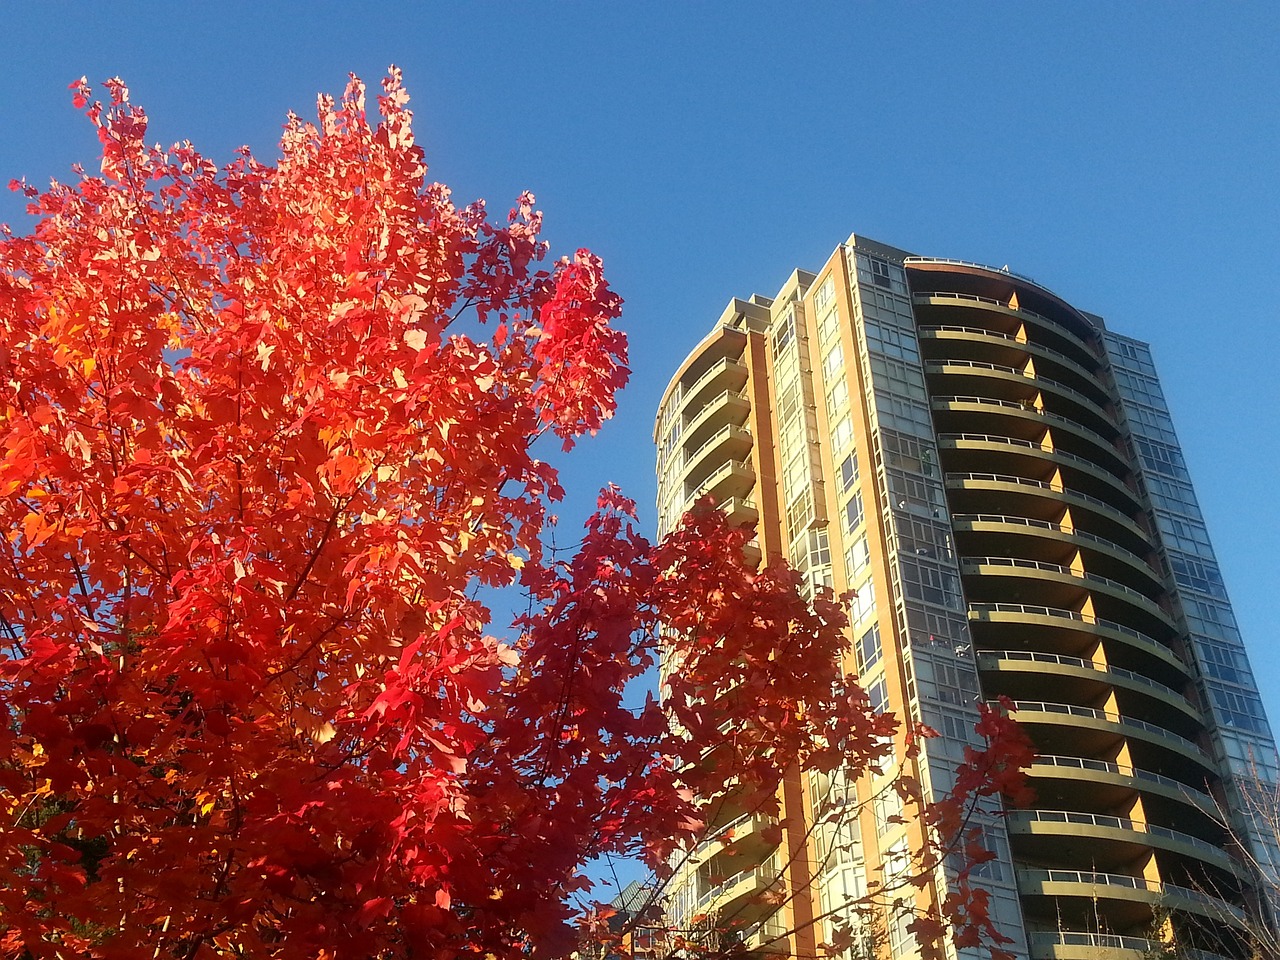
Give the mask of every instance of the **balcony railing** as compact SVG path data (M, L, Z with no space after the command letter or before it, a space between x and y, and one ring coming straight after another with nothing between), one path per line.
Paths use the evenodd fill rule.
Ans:
M740 836L727 836L732 833L736 833L740 827L750 824L752 832L759 827L777 824L777 819L757 812L748 811L733 818L725 824L711 828L707 833L707 839L698 845L704 848L716 844L727 844L742 838Z
M686 499L690 502L695 501L718 485L724 478L736 470L740 472L744 472L749 475L753 475L752 465L746 461L730 460L723 464L709 475Z
M1224 917L1231 917L1243 923L1244 917L1243 909L1222 899L1194 889L1133 876L1118 874L1050 869L1018 869L1019 880L1042 883L1072 883L1088 885L1096 888L1108 886L1148 892L1162 897L1174 896L1202 904Z
M1211 761L1199 745L1163 727L1132 717L1127 717L1112 711L1072 704L1067 704L1038 701L1023 701L1017 700L1012 702L1014 710L1025 712L1036 712L1067 715L1089 719L1095 719L1149 733L1161 740L1167 740L1194 755L1204 764L1212 770Z
M966 395L939 396L931 397L933 405L951 403L962 403L1010 409L1060 425L1069 432L1081 435L1097 446L1115 457L1118 462L1127 464L1123 456L1109 440L1080 421L1042 410L1031 404L986 397Z
M1124 584L1101 575L1075 570L1066 566L1046 562L1016 558L996 558L986 557L978 558L964 557L962 563L969 564L1033 568L1042 571L1056 573L1073 578L1100 584L1131 596L1148 604L1154 606L1154 602L1144 594Z
M1220 816L1220 812L1212 797L1206 793L1180 781L1155 772L1107 761L1084 758L1049 755L1035 757L1034 764L1073 769L1090 770L1161 785L1181 795L1207 815L1216 819Z
M749 406L749 400L745 395L733 390L725 390L710 399L686 419L682 432L685 437L695 431L697 427L714 413L718 412L720 407L735 400Z
M781 878L775 859L771 858L770 862L746 868L718 883L711 886L698 898L697 909L701 910L740 884L749 880L754 880L754 887L764 888L774 884Z
M1165 659L1171 660L1186 670L1185 666L1172 649L1147 635L1129 626L1081 612L1039 605L1008 603L974 603L969 605L969 613L1017 613L1066 619L1098 626L1126 636Z
M1102 666L1081 658L1066 655L1028 651L1010 650L983 650L978 653L979 662L985 658L994 658L1015 661L1050 663L1060 665L1078 667L1126 679L1173 698L1185 706L1187 710L1198 716L1199 712L1181 693L1168 686L1136 672L1112 665Z
M986 328L978 328L962 325L933 324L919 326L919 333L960 333L983 336L1008 341L1018 348L1034 355L1042 356L1073 370L1084 379L1096 382L1096 376L1072 357L1039 343L1020 340L1014 335Z
M722 358L714 363L691 385L687 387L682 387L678 402L682 403L688 398L693 396L707 383L722 373L732 368L739 368L745 376L745 367L740 359Z
M714 433L695 450L685 455L684 466L686 470L693 465L708 451L716 445L725 441L736 433L742 435L741 439L746 440L749 444L751 435L745 426L741 426L734 424L727 424Z
M957 259L914 256L908 256L903 259L903 264L921 264L938 263L970 267L993 273L1024 280L1048 292L1048 288L1044 287L1032 277L1011 271L1006 267L997 268L993 266L971 261ZM992 300L993 304L1000 302Z
M1051 932L1034 932L1029 935L1033 947L1061 945L1070 946L1083 946L1104 949L1122 949L1154 954L1165 946L1159 942L1144 938L1122 935L1066 931L1053 931Z
M970 472L968 473L950 473L946 475L947 480L972 480L1026 485L1049 491L1059 497L1066 499L1077 499L1087 502L1090 507L1102 512L1141 533L1141 529L1137 527L1132 518L1105 501L1091 495L1063 487L1056 487L1047 482L1011 475ZM1069 458L1080 459L1068 454L1063 454ZM1027 444L1040 450L1036 444ZM967 436L965 435L946 435L950 436Z
M1074 527L1068 527L1055 522L1017 516L984 514L954 514L952 518L955 522L1001 523L1054 531L1070 537L1080 538L1091 543L1096 543L1129 559L1150 575L1157 582L1161 582L1161 578L1150 566L1145 559L1111 540Z
M1007 445L1025 448L1078 465L1092 474L1104 476L1114 487L1122 490L1136 501L1137 496L1120 478L1092 460L1058 448L1045 448L1038 442L1025 440L1020 438L974 433L941 433L937 435L939 440L956 440ZM1079 496L1088 496L1083 494L1075 494ZM1090 501L1096 499L1089 496Z
M1031 811L1011 811L1008 816L1011 822L1032 822L1059 823L1115 829L1147 834L1185 844L1207 853L1215 860L1229 859L1227 853L1221 848L1200 838L1157 825L1120 817L1071 811L1035 810Z
M1071 931L1037 931L1030 934L1031 947L1078 946L1109 950L1129 950L1152 956L1162 955L1170 948L1170 944L1135 936ZM1184 956L1192 960L1229 960L1224 955L1173 944L1177 956Z
M932 372L943 372L937 368L945 366L965 367L1009 374L1028 381L1034 386L1041 384L1047 385L1052 389L1065 394L1083 405L1113 427L1117 426L1113 417L1104 410L1094 399L1067 385L1036 373L1028 373L1021 369L1011 366L995 364L990 362L948 358L931 361L926 364L926 369Z
M926 302L930 299L948 299L974 302L986 305L992 305L1017 314L1023 314L1050 326L1056 331L1062 331L1081 346L1088 354L1095 354L1079 336L1064 327L1062 323L1020 306L1015 307L996 299L971 294L936 291L915 293L913 298ZM991 270L990 266L982 269Z

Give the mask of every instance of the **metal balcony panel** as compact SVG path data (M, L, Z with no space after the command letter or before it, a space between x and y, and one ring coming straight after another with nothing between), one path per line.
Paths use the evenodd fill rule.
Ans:
M984 625L1004 627L1008 633L1024 632L1029 628L1081 635L1085 641L1077 645L1083 649L1089 639L1098 638L1131 647L1148 660L1163 666L1167 677L1174 683L1181 683L1191 679L1191 671L1172 648L1127 625L1071 610L1022 603L969 603L968 614L971 627L975 629L975 638L980 639ZM1154 673L1148 669L1143 673Z
M1117 503L1125 503L1125 508L1137 512L1144 508L1137 495L1119 476L1094 462L1065 450L1044 448L1039 442L997 434L987 434L971 432L951 433L938 433L938 442L945 466L952 467L947 461L956 459L947 455L946 451L954 451L978 459L985 464L985 458L991 456L1014 459L1031 458L1040 463L1077 473L1106 485L1106 492L1115 499L1105 500L1123 514ZM1082 485L1067 475L1070 488L1077 489Z
M1024 672L1052 677L1071 676L1101 684L1125 688L1148 697L1155 698L1178 711L1198 728L1202 730L1206 722L1200 711L1178 691L1144 675L1118 667L1096 665L1082 658L1036 651L1001 651L979 650L978 655L980 669Z

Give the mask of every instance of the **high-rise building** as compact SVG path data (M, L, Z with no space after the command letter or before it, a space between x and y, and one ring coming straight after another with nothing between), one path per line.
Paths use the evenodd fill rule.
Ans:
M1134 960L1174 946L1206 955L1243 956L1250 919L1268 908L1251 864L1274 871L1276 836L1248 818L1250 792L1273 787L1279 774L1274 743L1147 346L1121 335L1028 277L973 263L919 256L853 235L814 273L796 270L775 296L735 299L670 380L655 423L660 533L706 493L736 520L755 526L751 561L786 559L814 586L852 592L850 663L875 704L939 731L907 769L932 797L946 794L973 730L977 701L1007 696L1036 747L1033 805L988 818L985 839L997 858L979 869L994 917L1017 956L1061 960ZM721 803L708 842L680 863L668 906L674 927L728 929L748 948L813 957L844 906L906 869L915 823L883 783L902 772L893 767L856 783L798 776L781 798L789 829L780 840L765 816ZM912 956L918 949L905 930L908 910L858 917L861 936L845 955ZM948 892L945 869L930 884L895 894L925 908Z

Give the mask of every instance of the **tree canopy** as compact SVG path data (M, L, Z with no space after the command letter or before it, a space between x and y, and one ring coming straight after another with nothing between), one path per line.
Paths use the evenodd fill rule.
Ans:
M0 956L108 958L566 956L599 927L580 911L584 861L608 853L643 856L657 872L705 831L701 812L731 784L768 804L787 769L866 770L896 728L840 670L844 616L835 599L804 600L787 569L747 570L740 552L747 535L705 508L659 545L640 537L631 502L607 488L576 549L557 553L544 544L551 505L563 496L556 469L535 454L544 435L568 450L607 421L628 374L619 300L590 251L551 261L530 194L502 220L429 181L399 73L390 72L371 121L358 79L336 100L321 96L316 123L290 116L273 166L244 151L220 168L190 145L147 146L147 118L116 79L101 104L83 79L71 88L101 141L101 168L40 191L20 181L35 227L0 237L0 508L8 535L0 577ZM941 850L956 839L968 801L1004 789L1018 762L974 755L966 792L934 810ZM682 658L664 701L626 702L664 642ZM702 764L704 744L724 735L725 703L739 704L730 764ZM485 603L495 589L517 594L524 613L507 625ZM955 904L950 921L981 931L984 917Z

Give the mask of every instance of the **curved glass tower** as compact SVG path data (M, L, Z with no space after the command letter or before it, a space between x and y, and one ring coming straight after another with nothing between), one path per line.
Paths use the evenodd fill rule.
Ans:
M1253 870L1275 870L1274 837L1251 830L1249 790L1275 788L1276 751L1146 344L1123 337L1029 278L979 264L916 256L854 235L815 273L796 271L776 296L735 300L670 381L657 418L660 529L664 532L703 493L756 532L751 560L786 559L813 584L853 591L850 664L876 703L940 732L908 769L934 796L945 793L971 734L979 698L1009 697L1036 747L1031 808L989 813L984 828L996 859L981 869L994 915L1019 957L1134 960L1172 947L1226 957L1246 956L1245 927L1275 906L1259 901ZM784 788L782 836L726 801L716 820L739 826L681 866L671 903L673 925L729 926L748 948L812 956L843 905L899 872L917 824L903 819L881 787L898 767L859 783L795 781ZM854 921L863 934L848 955L902 957L917 952L905 929L911 910L946 897L948 870L932 883Z

